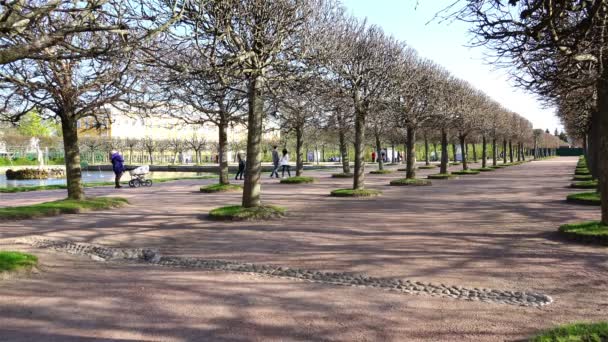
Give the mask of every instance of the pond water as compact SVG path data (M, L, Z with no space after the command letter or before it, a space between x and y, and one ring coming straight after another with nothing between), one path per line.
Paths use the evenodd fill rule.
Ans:
M47 185L66 185L66 178L57 178L42 180L7 180L6 178L5 171L0 174L0 187L38 186ZM114 181L114 173L110 171L83 171L82 176L84 183L105 182ZM211 175L210 173L190 172L150 172L145 178L156 179L183 177L187 177L206 176ZM120 181L127 181L131 178L128 172L125 172Z

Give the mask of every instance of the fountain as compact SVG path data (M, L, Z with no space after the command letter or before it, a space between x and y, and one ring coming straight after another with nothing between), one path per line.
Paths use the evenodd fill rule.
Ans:
M8 169L6 172L6 179L11 180L43 179L64 177L65 173L63 169L53 168L55 169L48 168L44 168L44 157L39 142L41 140L33 136L30 140L30 144L29 148L36 151L37 155L38 169L31 168L27 168L16 170Z

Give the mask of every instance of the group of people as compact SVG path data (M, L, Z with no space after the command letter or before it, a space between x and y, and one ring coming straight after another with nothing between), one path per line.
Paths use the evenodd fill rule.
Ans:
M287 171L288 176L291 177L290 168L291 168L289 159L290 159L288 151L284 148L282 152L282 156L279 157L278 146L273 146L272 155L273 169L271 173L270 178L277 177L275 178L280 178L285 176L285 171ZM242 180L244 176L246 168L246 161L242 153L237 153L238 170L234 180L240 179ZM279 169L281 169L282 173L281 177L279 177Z
M280 157L276 145L273 146L272 155L273 169L270 176L272 178L275 176L280 179L278 171L282 168L282 173L281 177L285 177L285 171L287 171L288 176L291 177L290 169L289 152L284 148ZM113 171L115 174L115 188L123 188L120 184L120 180L125 170L124 159L118 151L112 149L110 157L112 165ZM238 170L235 176L235 180L241 179L243 181L246 169L246 160L243 153L237 153Z
M380 156L377 156L376 151L372 151L371 156L372 162L380 162L378 161L388 162L389 160L386 149L382 149L380 153ZM402 158L401 152L397 151L397 153L395 157L396 158L395 162L400 162Z

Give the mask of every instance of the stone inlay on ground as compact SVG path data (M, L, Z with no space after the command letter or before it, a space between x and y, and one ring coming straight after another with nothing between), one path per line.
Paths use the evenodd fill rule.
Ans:
M272 265L264 265L220 260L167 256L163 256L155 249L129 248L112 248L89 244L30 237L16 240L16 242L30 245L40 248L47 248L71 254L88 256L97 261L109 261L138 263L173 267L196 268L211 270L242 272L289 279L295 279L327 284L371 288L401 292L408 294L426 295L451 298L455 299L531 307L539 307L553 303L553 299L547 295L538 293L501 290L482 288L470 288L459 286L451 286L444 284L436 284L392 278L383 278L373 277L362 274L324 272L304 269L297 269Z

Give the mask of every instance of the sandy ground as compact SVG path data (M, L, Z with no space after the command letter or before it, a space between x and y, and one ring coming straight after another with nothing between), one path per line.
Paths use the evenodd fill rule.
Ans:
M577 158L558 158L446 181L435 181L431 187L389 187L388 181L405 173L367 176L367 187L384 190L383 196L373 199L332 198L327 195L334 188L348 187L350 181L330 178L328 172L309 172L320 180L314 185L282 185L265 177L262 196L266 203L287 206L290 216L280 221L227 223L210 221L204 216L211 208L240 202L240 194L200 194L197 187L215 180L171 182L138 189L87 188L89 195L119 194L130 199L132 205L121 209L24 221L0 222L0 249L17 249L38 254L42 263L39 273L0 282L0 341L140 341L265 341L270 340L293 341L326 340L357 341L519 341L544 328L571 321L595 321L608 318L608 249L564 242L555 235L556 227L566 222L599 218L597 207L571 205L564 202ZM326 271L360 272L380 277L392 277L453 285L542 292L555 298L554 304L537 309L386 292L374 289L349 288L243 274L104 263L15 244L13 239L25 236L40 236L120 247L156 247L164 254L264 263ZM31 203L62 198L64 191L44 191L32 193L0 194L0 206ZM438 171L421 170L420 176Z

